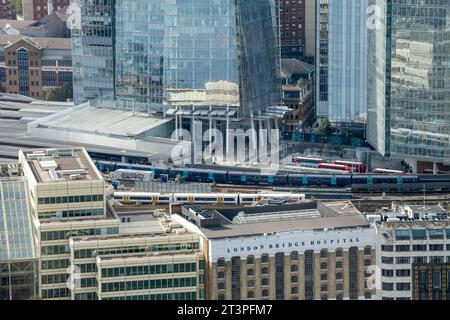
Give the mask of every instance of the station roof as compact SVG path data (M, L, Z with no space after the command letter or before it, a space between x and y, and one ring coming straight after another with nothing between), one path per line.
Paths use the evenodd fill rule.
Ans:
M100 108L93 107L87 104L83 104L69 109L51 116L39 120L39 125L65 130L69 130L89 132L114 136L120 136L135 137L172 120L172 118L162 118L148 117L146 113L133 112L129 111Z
M11 178L0 179L0 261L11 261L36 259L36 248L33 239L33 233L32 220L26 184L24 177L11 179Z

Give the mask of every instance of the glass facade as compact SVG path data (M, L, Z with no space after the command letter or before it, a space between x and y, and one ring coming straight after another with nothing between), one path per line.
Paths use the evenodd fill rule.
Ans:
M112 98L114 90L114 65L113 61L114 27L114 4L116 0L71 0L71 7L80 8L72 10L72 31L73 89L74 102L77 104L90 100L105 97Z
M376 54L369 55L369 66L374 69L369 72L372 76L369 81L369 91L373 91L369 98L369 113L368 136L369 140L381 154L428 161L447 162L450 157L450 45L450 0L433 0L418 3L414 0L370 0L380 6L381 26L369 32L369 52Z
M318 59L317 70L317 118L328 118L334 122L364 122L366 118L367 47L366 13L368 0L319 0L317 4L318 25L317 36L317 55Z
M237 0L168 0L164 1L116 0L111 10L101 17L108 26L115 26L110 38L106 40L108 32L97 34L100 30L95 29L95 38L101 38L113 47L113 52L106 50L104 55L94 55L101 63L113 61L114 69L104 67L109 71L114 71L114 78L104 73L112 86L114 80L116 87L115 98L126 108L161 110L172 105L241 106L242 115L246 116L265 108L278 105L281 98L279 75L279 52L276 27L275 6L274 0L257 0L253 1ZM84 30L83 17L81 31L81 42L76 43L78 53L85 59L91 52L82 52L90 49L96 41L83 40ZM88 60L78 61L74 57L74 70L77 62L82 63L80 78L92 69L99 71L97 62L88 64ZM96 89L85 80L80 90ZM82 17L86 10L84 6L95 11L97 7L82 3ZM85 99L89 99L96 94L85 95Z

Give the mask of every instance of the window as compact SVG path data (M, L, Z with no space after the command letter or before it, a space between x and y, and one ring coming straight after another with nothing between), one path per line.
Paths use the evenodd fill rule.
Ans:
M342 291L343 289L343 284L341 283L337 283L336 286L336 291Z
M444 230L442 229L430 229L428 230L429 238L432 239L443 239L444 237Z
M410 291L411 289L410 283L397 283L396 286L396 290L399 291Z
M343 273L336 273L336 280L342 280L343 278Z
M265 289L266 290L262 290L262 297L268 297L269 295L269 291Z
M261 285L264 286L268 286L269 284L269 279L265 278L264 277L261 281Z
M266 254L265 254L261 256L261 262L264 263L268 263L269 261L269 256Z
M219 282L217 286L218 290L224 290L225 288L225 283L223 282Z
M442 244L430 244L429 247L429 251L444 251L444 245Z
M406 252L410 251L410 245L396 245L396 251L399 252Z
M382 256L381 259L382 263L385 264L392 264L394 263L394 259L395 258L391 257Z
M254 264L254 256L248 256L247 259L247 264L250 265Z
M327 250L321 250L320 253L320 258L326 258L328 257L328 253Z
M399 269L397 270L396 271L396 276L399 277L410 277L411 273L410 269Z
M218 278L221 279L225 278L225 273L223 271L219 271L221 272L218 272Z
M364 266L370 266L372 264L371 259L365 259L364 262Z
M320 269L323 270L328 268L328 264L324 262L323 261L320 265Z
M247 296L250 300L251 299L255 297L254 291L249 291L247 292Z
M262 274L265 275L269 274L269 269L267 267L263 267L261 271Z
M341 249L336 249L336 257L342 257L343 255L343 250Z
M381 248L382 251L391 252L393 252L393 245L382 245Z
M298 253L297 251L293 251L292 253L291 251L290 257L291 261L297 261L298 259Z
M336 263L336 269L342 269L343 265L343 263L339 261L337 262Z
M247 283L247 287L251 288L255 287L254 282L254 280L248 280Z
M326 273L320 275L320 279L321 281L325 281L328 280L328 277Z
M393 277L394 271L390 269L382 269L382 276L387 277Z
M395 290L394 289L394 284L392 283L387 283L383 282L382 285L382 290L391 291Z
M396 257L396 263L399 264L409 264L410 262L410 257Z
M298 294L298 287L294 286L296 287L292 287L291 290L291 294Z
M426 229L413 229L412 232L412 236L413 240L426 240L427 238L427 233Z
M224 267L225 265L225 260L222 258L221 258L217 260L217 267Z
M298 266L296 265L291 265L291 272L297 272L298 270Z
M371 247L369 246L367 247L365 247L364 250L364 255L371 255Z
M254 269L248 269L247 272L247 276L254 276Z
M298 277L296 276L291 276L291 283L298 283Z
M413 245L413 251L427 251L427 245Z
M410 230L408 229L399 229L395 230L395 236L396 240L409 240L410 238Z

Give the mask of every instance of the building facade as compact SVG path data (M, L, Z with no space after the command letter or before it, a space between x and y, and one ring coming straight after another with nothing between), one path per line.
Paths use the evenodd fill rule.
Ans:
M281 63L282 75L282 87L283 105L289 107L292 111L287 112L284 117L280 122L280 127L283 132L300 132L310 125L311 125L314 120L314 66L302 62L294 59L282 59Z
M432 2L431 8L427 2L418 4L414 1L384 0L373 0L369 2L379 8L372 13L374 18L373 27L369 32L369 42L368 119L367 139L383 156L389 156L408 160L416 169L418 161L432 162L448 164L450 157L450 112L449 106L450 89L449 76L450 68L447 62L450 58L450 48L448 42L450 17L450 1Z
M281 57L285 59L293 59L304 60L306 53L306 28L305 24L306 20L306 5L304 0L297 0L291 1L277 0L277 11L279 14L278 21L280 37Z
M19 162L23 177L27 184L30 197L29 211L32 217L32 225L27 235L35 241L37 247L36 254L38 265L34 278L38 279L36 295L43 299L62 300L189 300L204 299L204 260L199 241L198 235L190 233L164 215L156 213L143 220L130 221L135 218L120 218L106 200L105 182L84 148L59 149L19 150Z
M222 222L214 220L209 227L204 220L212 216L206 213L201 227L186 216L172 215L173 219L193 232L198 232L202 240L205 254L206 298L212 300L332 300L375 299L375 290L367 286L369 275L368 268L375 264L376 251L375 232L359 214L349 206L345 218L335 211L338 207L335 203L328 206L318 206L317 210L295 211L285 211L288 207L253 209L262 213L243 213L233 218L224 213L227 219L222 218ZM324 212L335 212L333 227L326 227L329 221ZM216 212L212 217L216 217L222 213ZM237 209L244 212L252 209ZM218 228L218 223L226 227Z
M67 7L70 5L70 0L22 0L23 16L24 20L38 20L57 11Z
M175 105L200 106L239 106L239 112L243 117L280 104L279 59L276 24L275 4L274 0L242 1L223 1L219 6L213 1L190 1L183 3L172 1L146 1L123 0L104 4L102 9L83 1L79 2L82 9L81 28L73 30L75 96L81 101L109 95L123 102L123 107L157 110L163 110ZM106 13L102 16L96 15L100 9Z
M5 19L14 20L17 18L16 11L13 4L11 0L1 0L0 3L0 19Z
M318 0L317 5L317 30L316 89L316 114L318 118L327 118L336 123L361 123L366 121L367 59L367 0Z
M72 86L72 64L70 43L70 39L62 38L31 38L15 35L0 35L0 82L2 91L8 93L20 94L34 98L43 98L46 91L65 86Z

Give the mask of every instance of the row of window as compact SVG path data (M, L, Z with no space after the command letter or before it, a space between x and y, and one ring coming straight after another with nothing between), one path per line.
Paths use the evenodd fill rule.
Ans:
M102 209L85 209L81 210L73 210L55 211L43 212L39 212L39 219L61 218L79 217L100 216L104 215L104 210Z
M109 228L95 228L75 230L67 230L53 231L41 232L41 241L50 241L68 239L72 237L88 236L105 235L111 235L119 233L119 227L111 227Z
M409 283L396 283L395 286L396 290L399 291L410 291L411 289L411 284ZM382 285L382 290L387 291L394 291L394 283L387 283L383 282Z
M102 300L158 300L164 300L162 301L171 300L196 300L197 298L197 293L195 292L176 292L172 293L166 293L158 294L142 295L124 296L116 297L102 298ZM200 294L200 298L204 298ZM83 299L78 299L81 300Z
M414 263L428 263L428 259L430 263L442 263L446 260L444 256L431 256L430 255L429 260L427 256L424 256L420 257L412 257L413 264ZM397 257L396 259L396 263L399 264L410 264L411 258L409 257ZM394 258L392 257L387 257L383 256L382 255L381 260L383 264L394 264ZM450 256L447 256L447 262L450 263Z
M197 281L196 277L192 277L188 278L173 278L167 279L145 280L141 280L124 282L104 283L102 285L102 291L105 292L126 291L135 290L143 290L163 288L189 287L197 285Z
M41 266L42 269L45 270L61 269L65 269L69 267L70 263L71 262L67 259L63 259L59 260L56 260L42 261Z
M450 250L450 244L447 244L444 248L444 244L431 244L427 246L426 244L413 244L412 247L412 251L441 251ZM396 245L395 247L395 251L398 252L407 252L411 251L411 246L409 245ZM382 251L389 252L393 252L394 250L394 246L392 245L382 245Z
M395 230L395 240L411 240L411 236L413 240L417 240L436 239L444 239L444 234L447 239L450 239L450 229L399 229Z
M178 251L198 249L199 247L199 242L189 242L187 243L161 244L148 246L119 247L115 248L107 248L89 249L85 249L75 250L74 255L75 259L93 258L97 256L106 255L116 255L136 253L152 252L159 251Z
M103 201L103 196L104 195L101 194L97 195L88 195L72 196L52 197L38 198L38 204L50 204L71 203L85 202L98 201Z
M196 272L196 263L183 263L179 264L168 264L158 265L142 266L126 267L122 267L102 269L102 277L113 277L132 276L141 275L158 274L173 273L192 272Z
M55 274L51 275L43 275L41 278L42 285L43 284L49 284L64 283L66 282L68 278L68 274Z

